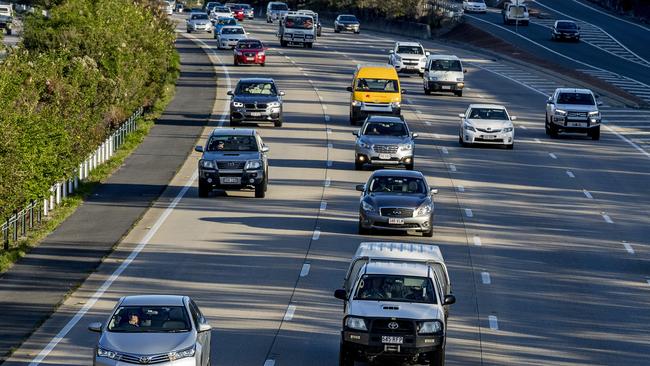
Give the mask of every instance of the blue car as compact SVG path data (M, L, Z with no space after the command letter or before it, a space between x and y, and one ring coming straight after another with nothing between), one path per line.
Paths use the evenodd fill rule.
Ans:
M227 18L221 18L221 17L216 20L214 27L214 33L213 31L214 36L215 40L216 39L222 27L226 26L230 26L237 25L237 20L231 17Z

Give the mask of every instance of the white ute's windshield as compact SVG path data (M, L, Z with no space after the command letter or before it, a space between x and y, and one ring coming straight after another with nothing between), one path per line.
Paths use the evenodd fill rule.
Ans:
M417 277L394 275L363 275L357 288L354 298L355 300L386 301L426 303L436 303L436 297L431 280L425 277Z

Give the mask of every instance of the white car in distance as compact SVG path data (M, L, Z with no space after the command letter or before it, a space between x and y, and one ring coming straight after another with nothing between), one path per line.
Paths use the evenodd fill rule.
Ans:
M237 45L238 41L243 39L247 39L247 33L242 26L224 26L219 30L219 34L217 36L217 45L218 49L229 48L233 48Z
M415 42L396 42L394 48L389 51L389 64L393 65L398 73L403 72L418 72L421 76L424 72L425 65L427 58L430 54L429 52L425 51L424 47L419 43Z
M487 6L484 0L463 0L463 2L462 6L464 11L470 13L468 12L486 13L487 11Z
M463 146L468 146L474 144L495 144L502 145L509 149L514 149L514 126L512 121L516 120L516 116L510 116L504 106L488 104L471 104L464 113L459 114L460 119L459 134L459 143Z
M228 18L232 17L232 13L230 9L228 7L224 6L215 6L212 10L210 14L210 16L213 21L213 23L220 17Z

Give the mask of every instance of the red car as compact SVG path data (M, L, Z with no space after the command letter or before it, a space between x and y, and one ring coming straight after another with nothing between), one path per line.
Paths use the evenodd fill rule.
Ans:
M235 6L231 6L230 9L233 15L233 17L239 21L244 21L245 17L245 12L244 8L239 5L233 5Z
M266 49L261 41L252 39L245 39L239 41L233 50L234 56L234 65L237 66L241 64L260 64L261 66L265 66L266 57L265 52Z

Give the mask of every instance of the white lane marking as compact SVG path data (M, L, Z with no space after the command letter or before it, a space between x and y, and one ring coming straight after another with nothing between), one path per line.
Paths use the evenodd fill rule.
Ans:
M647 279L646 281L649 286L650 284L650 279Z
M419 110L414 111L417 113L415 114L421 114L423 113Z
M480 236L476 235L473 237L474 245L477 246L482 246L482 242L480 238Z
M585 189L583 189L583 194L589 199L593 199L593 197L590 192Z
M269 359L267 360L266 360L263 366L275 366L275 360Z
M482 279L482 283L485 284L491 284L491 278L489 272L482 272L481 275Z
M524 125L520 125L519 127L522 129L526 130L528 128Z
M283 320L286 321L291 321L293 318L296 308L296 306L294 305L289 305L285 313Z
M541 140L539 138L535 138L534 141L537 143L541 143Z
M318 95L318 99L322 102L323 101L323 97L320 95Z
M456 172L457 170L456 166L453 164L449 164L449 168L452 172Z
M331 160L327 160L327 167L332 167L333 163Z
M425 124L429 126L433 125L432 124L430 121L425 121Z
M405 99L406 103L408 104L412 104L410 99L406 98Z
M567 169L566 174L571 178L575 178L575 176L573 172L572 171L568 171Z
M333 148L333 144L332 143L328 143L327 147L329 148L327 149L332 149Z
M285 58L288 60L292 59L290 58L292 57L290 57L286 55L285 54Z
M318 240L320 236L321 233L320 230L315 230L313 233L312 240Z
M549 153L549 156L553 159L557 159L557 156L553 153Z
M198 176L198 172L195 171L192 176L185 184L181 190L169 205L140 242L123 262L97 290L85 304L50 341L29 364L29 366L36 366L40 364L72 329L85 315L95 304L135 259L146 246L191 187ZM221 61L217 53L211 50L212 55L217 59L224 73L226 81L226 89L231 90L231 83L228 71ZM226 103L219 120L219 127L221 127L229 114L229 104ZM206 47L210 50L209 46L200 40L190 37L194 41L199 43ZM216 105L217 100L213 101ZM217 64L212 66L216 68Z
M447 148L446 147L442 147L442 150L443 154L448 154L449 152Z
M326 210L327 206L327 201L321 201L320 208L321 212L322 211Z
M300 277L305 277L309 274L310 268L310 264L308 263L304 263L300 273Z
M324 118L326 122L329 122L330 120L330 116L329 115L325 115Z
M610 127L606 125L602 125L610 132L611 132L634 148L641 153L647 157L650 158L650 153L649 153L635 143L630 140L616 131Z
M433 138L438 139L440 139L440 135L434 133L433 135L432 133Z
M633 248L628 242L624 241L622 243L624 247L629 254L635 254L635 252Z
M457 185L457 190L460 192L464 192L465 190L464 186L460 185L458 187Z
M488 318L490 329L494 330L498 330L499 329L498 324L498 320L496 316L492 315L491 314Z
M322 109L326 111L328 109L327 105L322 105Z
M312 81L314 80L309 79L308 82L311 84L315 83Z
M332 132L333 131L329 128L327 128L326 131L327 134L331 134Z
M606 222L610 224L613 224L614 223L612 219L611 220L610 216L604 213L601 214L601 215Z
M468 218L474 217L473 216L473 211L471 209L467 208L465 210L464 208L465 214Z
M324 185L326 187L330 187L331 183L331 182L330 178L326 178Z

